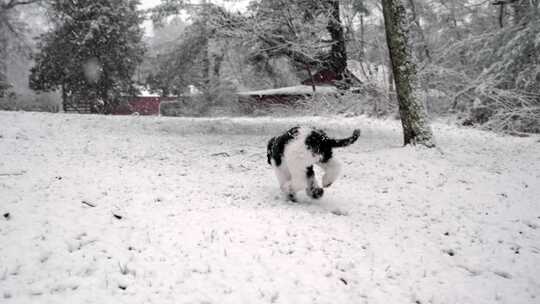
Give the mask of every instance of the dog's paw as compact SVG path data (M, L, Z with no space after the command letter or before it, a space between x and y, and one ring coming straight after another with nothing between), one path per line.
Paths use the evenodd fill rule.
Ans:
M324 190L321 188L314 188L309 191L309 196L313 198L314 199L318 199L322 197L324 193Z

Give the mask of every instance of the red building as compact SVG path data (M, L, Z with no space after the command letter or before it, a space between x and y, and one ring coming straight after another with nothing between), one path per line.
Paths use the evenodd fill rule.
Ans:
M177 97L164 97L157 95L144 94L144 95L135 96L128 101L118 106L113 112L114 115L129 115L133 114L146 115L156 115L156 116L160 114L160 103L163 101L168 101L175 100Z

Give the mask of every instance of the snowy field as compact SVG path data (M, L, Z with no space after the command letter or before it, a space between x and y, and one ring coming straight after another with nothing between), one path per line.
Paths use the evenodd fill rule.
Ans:
M403 148L399 122L364 118L198 119L147 117L122 117L0 112L0 303L474 303L540 303L540 137L515 138L435 123L434 127L439 149ZM364 132L356 145L335 152L345 165L343 175L318 202L301 195L299 203L284 202L271 168L266 164L265 146L268 138L300 122L326 128L332 136L346 136L357 126Z

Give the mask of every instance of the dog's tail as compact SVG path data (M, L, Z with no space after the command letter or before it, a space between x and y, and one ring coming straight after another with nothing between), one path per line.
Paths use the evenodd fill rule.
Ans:
M353 132L352 136L342 139L329 139L329 143L331 146L336 148L348 146L352 144L357 140L361 133L360 129L355 129Z

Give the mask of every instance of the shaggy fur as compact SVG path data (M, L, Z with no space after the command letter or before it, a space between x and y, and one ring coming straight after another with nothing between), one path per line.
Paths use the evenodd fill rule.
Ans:
M324 131L318 129L306 127L293 127L285 133L279 136L271 138L268 143L267 152L268 163L273 167L281 189L291 201L296 201L295 193L304 189L309 197L316 199L321 198L325 191L318 185L314 172L313 165L317 165L321 167L324 172L322 179L322 187L329 187L339 176L341 164L333 156L333 148L345 147L355 142L360 135L360 130L355 129L351 137L343 139L333 139L328 137Z

